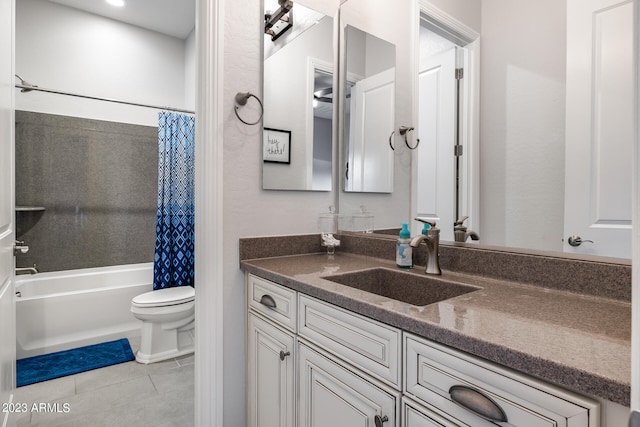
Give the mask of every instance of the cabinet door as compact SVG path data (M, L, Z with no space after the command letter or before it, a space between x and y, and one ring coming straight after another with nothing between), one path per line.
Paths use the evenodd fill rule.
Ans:
M371 427L375 425L381 425L392 427L399 425L399 394L381 385L377 385L316 351L303 344L299 344L298 349L300 392L298 423L299 427Z
M289 333L282 330L252 313L248 317L248 393L248 413L249 427L293 427L295 414L295 365L294 358L295 338Z
M466 427L467 425L460 422L454 422L439 415L421 405L414 402L407 398L403 398L402 407L402 427Z

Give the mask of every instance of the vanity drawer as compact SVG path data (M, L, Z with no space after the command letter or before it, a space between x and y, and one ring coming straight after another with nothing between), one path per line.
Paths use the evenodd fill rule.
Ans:
M399 390L401 386L401 331L395 328L365 317L350 312L307 296L299 294L299 335L320 346L366 372L382 380Z
M296 292L292 290L272 282L250 274L247 279L247 290L248 306L273 321L294 332L296 331L297 309Z
M533 427L599 427L599 407L598 403L550 385L465 354L405 333L404 343L405 353L405 392L417 399L427 402L464 423L474 426L496 426L493 422L488 421L462 405L454 402L451 392L460 399L483 403L491 413L498 414L503 413L509 425Z

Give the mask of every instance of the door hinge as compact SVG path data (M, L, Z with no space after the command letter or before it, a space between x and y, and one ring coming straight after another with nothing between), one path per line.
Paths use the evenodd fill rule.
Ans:
M463 68L457 68L455 71L455 79L457 80L461 80L463 77L464 71L463 73Z
M461 145L455 145L454 148L454 156L459 157L463 155L463 146Z

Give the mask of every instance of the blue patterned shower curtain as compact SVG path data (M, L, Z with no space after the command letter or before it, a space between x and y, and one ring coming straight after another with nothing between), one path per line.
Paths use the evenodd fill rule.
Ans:
M154 262L154 290L185 285L194 286L194 141L195 117L163 111L159 113L158 134L159 155L158 170L158 200L156 220L156 238Z

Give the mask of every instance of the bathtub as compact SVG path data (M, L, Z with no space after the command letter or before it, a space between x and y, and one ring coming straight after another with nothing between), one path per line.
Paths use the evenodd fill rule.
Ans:
M131 300L134 296L152 290L153 272L153 263L137 264L42 273L16 276L16 325L17 359L123 338L131 338L140 336L141 321L137 320L130 312Z

